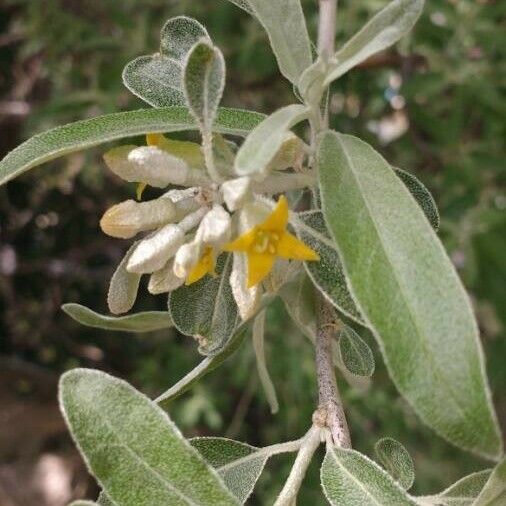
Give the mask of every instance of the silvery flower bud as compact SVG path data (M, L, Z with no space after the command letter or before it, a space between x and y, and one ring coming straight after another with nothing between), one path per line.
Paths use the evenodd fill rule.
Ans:
M178 225L172 224L168 224L151 236L141 241L135 249L132 254L127 265L127 271L137 273L152 273L162 268L166 263L176 252L182 244L184 240L184 232Z
M186 162L166 152L155 146L142 146L131 151L128 156L128 160L134 167L134 173L135 181L141 181L158 188L164 188L170 184L180 185L184 185L188 177L190 170Z
M137 202L130 199L112 207L106 211L101 220L100 225L104 233L113 237L126 239L134 236L141 231L151 230L159 227L175 219L176 215L176 206L170 199L158 199L147 202Z
M202 251L202 243L194 241L182 245L175 254L173 269L175 276L183 280L187 277L192 268L196 265L200 258Z
M176 276L173 269L174 265L174 259L170 259L163 268L153 273L150 277L148 287L148 291L152 294L168 293L180 287L184 282L184 277L183 279Z
M230 277L230 284L235 301L238 307L239 313L243 320L247 320L252 316L253 316L260 302L262 294L262 285L258 284L250 288L247 287L247 268L245 255L240 253L233 253L233 265Z
M212 209L205 215L201 222L196 234L196 240L207 244L220 245L226 242L230 239L231 229L231 220L230 216L221 205L214 205Z
M251 179L246 176L227 181L221 185L221 189L224 201L230 211L234 211L240 208L252 197L251 190Z

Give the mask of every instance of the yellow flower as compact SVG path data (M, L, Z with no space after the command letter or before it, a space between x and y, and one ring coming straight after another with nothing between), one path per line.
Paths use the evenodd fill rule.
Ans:
M265 221L257 225L235 240L223 246L224 251L244 252L247 256L248 262L248 288L260 283L272 270L276 257L287 259L317 261L321 258L316 252L287 231L289 209L287 199L282 195L275 208Z
M209 274L214 277L218 275L215 270L216 260L214 252L213 247L209 246L206 246L203 254L200 259L190 272L187 277L185 284L190 285L198 281L202 278L207 274Z

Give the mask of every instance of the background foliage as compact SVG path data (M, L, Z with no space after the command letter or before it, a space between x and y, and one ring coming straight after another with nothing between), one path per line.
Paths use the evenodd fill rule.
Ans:
M83 472L55 407L55 380L61 372L78 365L106 370L153 396L181 377L198 359L195 343L174 333L156 332L142 336L81 328L59 309L63 302L79 302L106 313L107 282L122 253L119 242L103 236L97 224L105 208L134 194L134 186L127 186L105 170L98 149L56 162L0 189L0 399L5 414L0 420L0 504L64 504L69 495L94 497L95 491ZM412 171L433 191L443 219L440 233L473 298L488 359L488 370L503 428L506 417L506 383L504 327L506 323L504 285L506 243L504 149L504 31L499 23L505 9L495 0L431 0L414 32L393 50L375 57L334 84L331 96L332 128L361 136L382 152L394 165ZM200 19L226 56L228 76L223 105L246 107L267 113L290 102L290 85L280 76L263 32L253 19L224 0L206 1L134 0L97 2L3 0L0 15L0 155L35 133L56 125L112 111L145 107L121 85L121 71L127 60L156 50L159 29L166 18L183 13ZM222 434L262 446L298 436L307 429L316 397L312 347L290 322L280 303L269 311L268 340L269 364L279 392L281 412L272 418L258 384L251 346L245 345L237 356L172 405L171 416L188 436ZM401 441L414 457L417 479L413 493L433 493L469 472L484 467L484 463L434 437L397 395L377 355L377 368L369 391L343 387L355 448L371 455L377 438L388 435ZM385 4L381 0L341 1L338 41L346 40L372 14ZM269 504L288 472L290 457L274 457L257 487L252 503ZM45 471L57 469L63 461L72 473L67 487L48 489ZM300 499L301 503L323 504L314 465ZM165 309L165 297L141 296L136 309ZM316 1L304 2L312 32L316 27ZM64 484L67 476L60 470L59 479Z

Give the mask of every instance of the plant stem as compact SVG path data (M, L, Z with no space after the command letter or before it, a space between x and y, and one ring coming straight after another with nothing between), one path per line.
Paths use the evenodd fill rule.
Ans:
M318 39L318 51L321 56L325 58L329 57L334 53L335 41L336 24L337 4L337 0L319 0L319 16Z
M321 428L317 426L313 426L305 436L293 466L287 480L274 505L275 506L290 506L294 504L299 490L309 465L316 450L321 442Z
M316 364L319 394L319 408L322 412L324 416L326 425L329 429L335 444L341 447L347 448L351 448L351 439L342 403L336 381L331 347L332 339L332 333L335 327L335 314L333 309L323 296L319 296L318 319L318 327L315 345L316 353Z

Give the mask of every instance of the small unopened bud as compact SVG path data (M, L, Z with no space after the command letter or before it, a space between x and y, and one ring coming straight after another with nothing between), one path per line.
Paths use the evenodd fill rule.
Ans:
M134 236L141 231L152 230L161 226L173 220L176 216L176 207L172 201L168 199L159 199L149 202L137 202L133 200L128 200L112 207L106 211L101 220L100 225L104 233L113 237L126 239Z
M230 211L235 211L244 205L252 197L251 190L251 179L246 176L227 181L222 184L221 189L224 201Z
M184 282L184 280L176 276L173 269L174 265L174 259L171 259L163 268L153 273L149 279L148 290L153 295L170 292L180 287Z
M168 224L150 237L141 241L133 252L127 265L127 271L137 273L152 273L161 269L172 256L173 256L184 241L184 233L178 225L172 224Z
M212 209L204 216L197 231L196 240L207 244L220 245L226 242L230 239L231 229L231 220L230 216L221 205L214 205Z
M196 241L184 244L178 249L175 255L173 269L175 276L183 280L187 277L192 268L196 265L200 258L202 250L202 244Z

